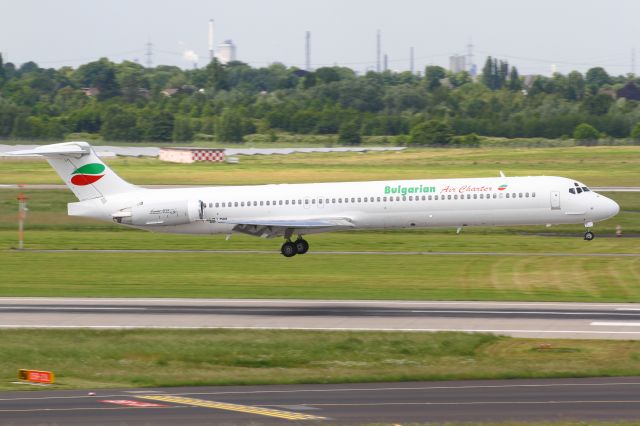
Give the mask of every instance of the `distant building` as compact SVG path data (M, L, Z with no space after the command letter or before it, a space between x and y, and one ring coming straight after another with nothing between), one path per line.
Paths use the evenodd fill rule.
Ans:
M86 96L90 96L91 97L96 96L100 94L100 90L98 88L94 87L84 87L80 89Z
M640 88L633 82L628 82L625 86L618 90L616 94L618 98L624 98L638 101L640 98Z
M459 55L455 54L457 55L452 56L449 58L450 62L450 64L449 68L451 72L456 73L462 72L467 70L466 63L466 56L464 55Z
M168 147L160 148L159 159L163 161L179 163L192 163L197 161L216 162L225 162L225 148L212 148Z
M218 60L223 64L226 64L232 61L236 61L236 47L231 40L225 40L224 42L218 45L217 51L215 55Z

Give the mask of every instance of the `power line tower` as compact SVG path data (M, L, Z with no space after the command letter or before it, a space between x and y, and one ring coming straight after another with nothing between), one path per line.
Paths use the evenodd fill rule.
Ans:
M147 68L151 68L153 63L153 45L150 41L146 43L146 50L145 54L146 58L146 64Z
M376 72L381 72L381 34L380 30L377 30L376 39Z
M305 67L306 71L310 71L311 69L311 35L310 31L306 31L305 36Z

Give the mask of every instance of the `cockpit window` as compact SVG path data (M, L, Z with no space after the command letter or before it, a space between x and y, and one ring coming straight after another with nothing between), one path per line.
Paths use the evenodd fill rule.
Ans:
M571 194L575 194L576 193L574 188L570 188L569 191Z
M583 185L582 190L585 192L590 192L590 189L584 186Z
M576 190L578 194L582 193L582 189L579 187L577 187Z

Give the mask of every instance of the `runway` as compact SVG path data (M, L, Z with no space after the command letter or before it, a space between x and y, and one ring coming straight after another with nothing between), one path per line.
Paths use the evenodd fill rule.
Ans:
M640 304L626 304L496 302L380 301L208 299L128 299L76 298L0 298L0 328L62 328L124 329L131 328L212 329L219 328L325 330L396 331L424 332L443 331L483 332L518 337L600 339L640 339Z
M295 385L96 390L96 396L88 396L85 391L0 392L0 423L15 425L60 424L64 425L111 424L196 425L205 424L227 425L290 424L354 424L366 422L410 423L415 422L542 421L575 420L585 421L604 420L612 421L640 419L640 377L614 378L432 382L345 384L335 385Z

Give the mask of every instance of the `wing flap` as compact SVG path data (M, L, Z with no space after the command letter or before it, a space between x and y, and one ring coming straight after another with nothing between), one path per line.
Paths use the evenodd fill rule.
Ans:
M321 219L269 219L265 220L261 219L250 219L228 220L224 221L224 223L239 225L259 226L268 227L295 228L312 228L335 227L352 227L356 226L347 218L323 218Z

